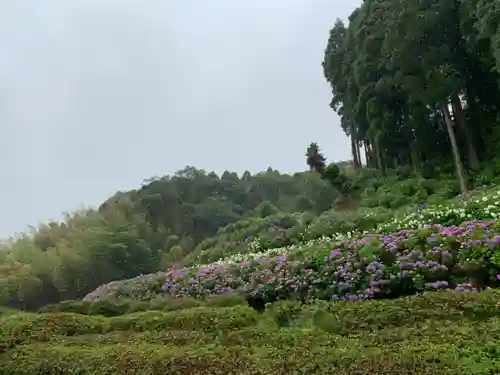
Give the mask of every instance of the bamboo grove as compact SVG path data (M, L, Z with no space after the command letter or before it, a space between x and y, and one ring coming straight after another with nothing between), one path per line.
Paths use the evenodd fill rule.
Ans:
M462 191L467 190L469 180L486 168L494 168L500 136L499 126L500 86L500 0L366 0L350 15L348 26L338 19L330 33L323 62L324 74L332 89L331 107L340 115L342 129L351 139L352 155L355 165L361 167L364 159L366 166L384 171L388 168L410 167L417 172L446 169L455 170Z

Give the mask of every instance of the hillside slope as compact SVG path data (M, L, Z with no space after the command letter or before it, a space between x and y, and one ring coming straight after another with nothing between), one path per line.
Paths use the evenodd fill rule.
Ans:
M151 311L107 318L66 313L27 314L19 313L0 317L0 374L32 375L65 374L94 375L111 374L131 375L140 374L157 375L237 374L241 375L342 374L382 374L433 375L490 374L500 372L500 353L497 346L500 333L500 316L499 295L496 290L482 293L430 292L423 295L388 301L340 302L302 306L287 301L276 304L262 315L245 306L180 308L177 312Z
M355 230L367 230L388 219L396 209L429 201L438 201L455 196L458 192L452 175L441 175L441 180L395 170L386 170L385 176L376 170L365 168L356 171L349 162L342 165L353 191L341 193L317 172L306 172L287 175L271 170L255 175L247 173L240 177L229 172L220 176L191 168L179 172L175 175L149 181L141 189L117 194L101 205L98 210L91 209L68 214L63 222L48 223L2 246L0 253L0 304L12 307L33 310L49 303L81 298L96 288L111 281L133 278L140 275L165 271L174 264L183 265L212 262L222 258L287 246L300 246L305 241Z
M485 287L500 287L500 224L496 221L500 214L500 187L495 187L437 205L403 210L392 217L369 215L357 223L365 223L364 231L339 232L331 236L324 236L311 240L303 239L295 244L272 249L261 249L256 244L251 252L238 253L216 262L182 267L174 267L165 272L114 282L100 287L86 296L85 300L104 300L124 297L145 300L157 298L190 296L197 298L237 291L272 302L277 299L313 300L384 298L390 298L443 288L481 290ZM319 224L313 221L300 236L305 237Z

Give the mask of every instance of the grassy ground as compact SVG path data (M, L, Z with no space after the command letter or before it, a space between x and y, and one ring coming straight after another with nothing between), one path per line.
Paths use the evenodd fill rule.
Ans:
M339 302L303 306L290 302L276 303L260 314L246 306L218 307L199 307L169 311L148 311L108 318L68 313L52 313L36 314L20 313L0 315L0 375L111 374L177 374L246 374L250 375L335 374L488 374L500 372L500 292L466 293L443 291L389 301Z

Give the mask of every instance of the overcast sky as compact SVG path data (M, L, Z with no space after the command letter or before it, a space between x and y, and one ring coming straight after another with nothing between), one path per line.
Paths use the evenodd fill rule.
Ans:
M59 219L61 212L76 209L80 204L97 205L116 191L138 187L144 179L157 175L171 174L187 165L219 172L226 170L257 172L271 166L283 172L291 172L305 169L304 151L311 141L318 141L329 161L349 158L349 143L340 128L338 117L329 109L330 93L322 74L321 63L329 31L338 16L345 20L360 0L254 0L250 1L208 0L17 0L1 2L0 10L0 166L3 178L0 197L0 236L7 236L48 219Z

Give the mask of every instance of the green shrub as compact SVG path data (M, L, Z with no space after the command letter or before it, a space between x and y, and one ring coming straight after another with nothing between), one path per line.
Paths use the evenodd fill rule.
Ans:
M18 311L13 309L2 307L0 307L0 316L9 315L17 313Z
M121 303L117 301L105 300L98 300L100 301L95 301L90 304L89 309L89 315L100 315L108 317L117 316L122 315L126 313L129 306L126 302Z
M301 312L301 305L295 302L289 301L279 301L271 305L270 313L278 327L284 327L292 325L294 320Z
M221 329L232 329L249 326L256 323L258 315L255 311L248 307L244 306L233 306L235 307L214 308L204 307L168 312L150 311L110 318L106 322L105 331L128 330L143 331L150 330L159 330L170 329L211 331Z
M80 301L66 300L68 301L63 301L58 304L47 305L37 310L42 313L46 312L48 313L53 312L51 313L62 312L69 312L83 314L90 314L89 309L92 303L88 301Z
M249 360L245 360L246 355L233 353L223 347L211 346L204 346L201 350L195 347L176 347L168 346L115 344L113 345L102 345L91 348L83 348L75 347L70 349L62 345L58 345L42 347L34 346L4 355L4 359L0 365L0 374L35 375L77 374L81 375L124 374L173 375L220 374L242 374L253 367Z
M210 307L228 307L240 305L246 305L246 300L245 296L239 293L228 293L223 295L211 296L205 299L200 299L189 297L170 298L159 295L149 301L139 301L128 298L110 298L93 302L87 301L64 301L58 304L47 305L39 309L38 313L55 313L68 312L86 315L98 315L110 317L148 311L173 311L205 306ZM15 313L14 309L9 312ZM0 316L5 315L0 312Z
M208 239L199 244L194 251L187 256L185 260L185 264L194 264L199 263L203 264L210 263L229 256L247 251L249 242L254 241L258 242L258 246L262 250L289 245L299 240L304 227L301 215L279 213L268 216L256 218L255 217L244 219L228 225L219 229L216 239Z
M339 302L326 302L304 305L288 301L276 302L259 318L251 309L242 306L218 308L201 307L170 312L152 311L109 318L68 313L32 314L21 313L0 317L0 374L33 375L77 374L82 375L169 375L240 374L244 375L335 374L346 375L357 374L456 375L497 373L500 354L497 343L500 332L499 290L481 293L431 292L416 296L387 301Z
M98 317L93 317L70 313L55 313L53 314L15 314L6 316L0 318L0 338L10 342L39 341L43 342L49 340L55 335L71 336L81 334L98 333L102 331L102 326L103 320Z

